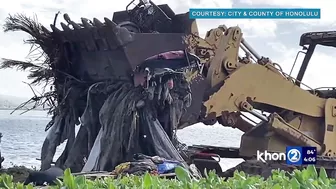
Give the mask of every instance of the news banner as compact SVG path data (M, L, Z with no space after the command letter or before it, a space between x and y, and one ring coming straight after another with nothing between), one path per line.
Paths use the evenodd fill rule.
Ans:
M286 153L274 153L266 151L257 151L257 160L267 163L265 162L269 161L285 161L289 165L299 165L297 166L303 165L316 164L317 158L317 154L316 147L304 147L297 146L293 147L286 147Z
M232 8L234 9L189 9L189 17L192 19L321 19L321 10L319 9L291 8L284 8L280 9L270 8L262 8L244 9L236 8L238 9Z

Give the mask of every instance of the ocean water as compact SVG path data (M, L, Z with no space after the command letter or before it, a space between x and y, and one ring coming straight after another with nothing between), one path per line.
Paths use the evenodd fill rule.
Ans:
M0 131L3 135L0 145L1 152L5 159L2 166L7 167L15 165L23 165L27 167L33 167L40 168L40 162L36 159L40 157L40 151L44 140L47 134L44 130L46 125L50 121L50 117L43 111L31 111L21 115L22 111L17 111L10 115L11 111L7 110L0 110ZM178 131L178 137L180 140L188 145L206 145L232 147L238 147L240 143L240 138L243 133L236 129L228 128L218 125L210 126L206 126L202 124L197 124ZM240 159L221 159L221 164L223 171L232 167L243 161ZM58 148L54 158L56 160L59 156L64 148L65 144L61 144Z

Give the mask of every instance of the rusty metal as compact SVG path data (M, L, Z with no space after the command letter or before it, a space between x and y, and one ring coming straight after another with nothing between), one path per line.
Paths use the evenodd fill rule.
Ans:
M236 125L238 117L240 116L240 113L239 112L235 112L223 111L220 117L218 117L218 120L220 124L227 126L234 127Z
M203 156L203 158L205 157L218 158L216 159L218 160L214 159L215 162L220 162L221 158L218 154L210 153L199 152L195 154L190 158L197 159L202 159ZM198 157L200 158L194 158L195 156Z
M213 125L217 122L217 118L216 114L212 113L210 113L204 118L199 120L206 125Z

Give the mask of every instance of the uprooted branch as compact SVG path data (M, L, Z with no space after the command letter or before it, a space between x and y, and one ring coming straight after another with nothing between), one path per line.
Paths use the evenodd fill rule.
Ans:
M48 92L44 92L43 94L39 94L37 95L31 84L24 82L25 83L29 86L34 95L34 96L25 102L22 103L11 112L11 114L18 110L25 109L27 109L24 111L20 113L23 114L31 110L41 107L44 109L48 108L48 114L52 114L55 109L56 105L55 98L55 92L52 91ZM34 105L30 106L28 106L32 104Z
M3 27L5 32L14 31L23 31L29 34L31 38L25 41L26 43L32 45L28 57L29 61L21 61L9 59L2 59L0 65L0 69L4 69L15 68L22 71L29 71L28 79L32 81L28 84L32 91L34 96L26 102L23 103L15 110L24 108L28 105L34 103L33 107L28 109L28 111L39 107L50 107L49 111L50 113L58 107L57 103L62 97L64 81L65 83L68 77L74 78L69 71L64 68L60 62L64 62L62 52L55 41L57 38L52 35L52 33L38 22L36 16L33 19L22 14L18 14L14 15L11 15L7 18ZM36 95L31 85L43 85L42 94ZM46 90L48 88L51 90Z

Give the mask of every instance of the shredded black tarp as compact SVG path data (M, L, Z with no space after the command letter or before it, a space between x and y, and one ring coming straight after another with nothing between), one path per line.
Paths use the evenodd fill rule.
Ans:
M132 161L134 154L141 153L150 156L159 156L168 159L184 162L184 160L173 144L174 137L174 132L178 119L185 109L186 97L190 96L190 88L188 83L183 75L175 75L174 80L177 86L169 92L169 97L163 98L157 98L162 94L155 93L153 100L149 91L140 86L134 88L134 84L128 81L115 81L107 87L111 92L99 112L99 118L101 126L101 135L98 134L97 138L90 155L87 164L84 168L85 171L112 170L119 164L123 162ZM165 82L155 88L157 89L161 87L165 90ZM166 102L167 98L174 100L170 104Z

